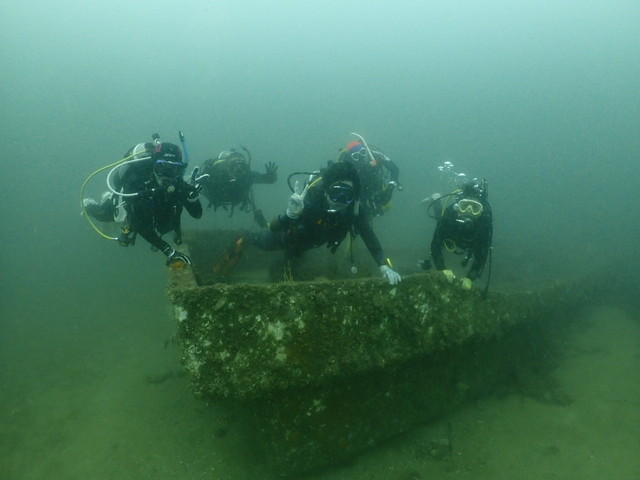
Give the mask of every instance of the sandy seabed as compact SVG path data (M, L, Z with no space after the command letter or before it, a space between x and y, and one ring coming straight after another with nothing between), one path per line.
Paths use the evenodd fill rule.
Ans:
M122 318L88 323L66 319L64 325L51 319L41 323L8 322L1 355L0 470L1 479L230 479L280 478L265 470L244 419L230 416L216 407L193 398L179 364L180 348L171 341L175 328L167 300L148 301L148 320ZM572 334L565 359L554 375L573 402L562 406L514 394L498 398L485 398L435 422L390 440L345 464L301 477L314 480L415 479L453 478L481 480L512 479L640 479L640 318L626 309L602 306L585 311L585 327ZM451 439L450 449L437 449L445 437Z

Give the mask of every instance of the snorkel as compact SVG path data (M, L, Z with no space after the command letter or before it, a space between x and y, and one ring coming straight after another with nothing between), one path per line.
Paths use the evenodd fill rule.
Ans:
M188 166L189 162L189 155L185 137L182 131L179 131L178 133L184 154L183 156L185 165Z

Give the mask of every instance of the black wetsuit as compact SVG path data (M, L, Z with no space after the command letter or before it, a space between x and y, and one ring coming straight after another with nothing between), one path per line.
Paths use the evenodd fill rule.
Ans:
M437 270L446 270L442 249L444 248L472 257L473 261L467 277L473 281L480 276L487 260L492 240L492 214L490 204L485 200L479 200L483 205L482 213L473 221L462 221L454 209L454 204L464 197L460 195L448 199L447 204L442 215L438 220L431 244L431 258Z
M372 154L377 163L373 166L368 159L362 159L355 162L347 149L344 149L339 152L337 162L349 162L353 164L357 171L360 179L362 194L361 193L362 203L366 203L369 211L372 216L382 215L385 212L383 208L391 201L395 185L399 187L399 167L390 159L379 150L373 149ZM393 181L393 185L388 183Z
M239 206L240 210L245 211L255 207L251 188L253 184L272 184L278 179L275 170L267 170L267 174L251 170L249 165L243 157L235 158L209 159L203 163L202 173L210 176L202 179L201 183L203 187L202 194L208 201L210 206L216 210L220 207L225 208Z
M340 244L353 228L354 233L359 234L378 266L387 264L381 245L371 226L369 213L365 205L359 204L358 214L354 213L354 205L350 206L344 213L328 212L329 207L325 198L323 180L318 180L310 186L304 201L304 209L299 219L291 219L285 213L278 216L270 223L270 231L254 236L252 243L265 250L273 250L284 249L288 258L299 256L305 251L325 244L334 253Z
M181 240L181 214L184 207L193 218L199 219L202 215L202 205L198 199L189 200L188 195L195 189L181 177L176 180L175 184L167 188L159 185L153 173L153 160L149 159L127 165L120 169L114 179L115 189L124 193L130 193L141 192L137 196L125 198L125 208L127 215L125 222L133 232L139 234L153 246L162 251L171 246L161 236L173 230L178 244Z

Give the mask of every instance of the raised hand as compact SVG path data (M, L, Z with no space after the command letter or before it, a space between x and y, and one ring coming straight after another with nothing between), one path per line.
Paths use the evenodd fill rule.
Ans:
M296 181L294 185L294 192L290 197L288 206L286 212L287 216L292 219L298 219L302 213L304 209L304 200L308 191L308 184L303 188L299 181Z

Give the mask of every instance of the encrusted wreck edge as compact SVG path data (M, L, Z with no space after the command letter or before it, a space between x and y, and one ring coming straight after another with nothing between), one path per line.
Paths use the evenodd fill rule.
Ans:
M601 297L603 278L598 276L529 292L507 294L493 293L484 301L477 292L464 291L437 272L406 276L398 287L373 278L353 280L199 286L190 269L170 274L169 294L175 306L184 364L189 374L194 394L208 401L232 402L254 418L257 436L261 441L267 463L282 474L295 474L338 462L416 424L431 420L476 397L503 392L527 378L548 371L579 310Z

